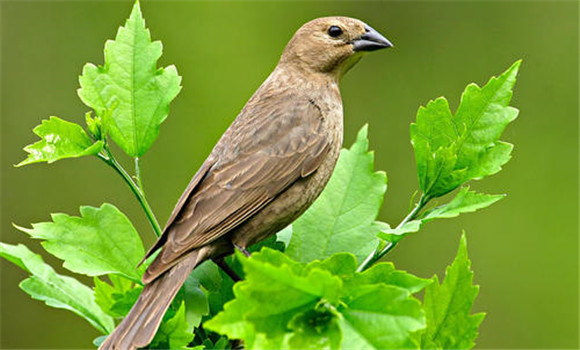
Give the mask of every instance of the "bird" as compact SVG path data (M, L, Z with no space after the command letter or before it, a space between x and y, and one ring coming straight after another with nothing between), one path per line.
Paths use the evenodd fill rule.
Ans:
M278 232L300 216L318 197L331 177L342 146L343 132L343 110L339 83L344 74L366 53L393 46L389 40L361 20L347 17L334 16L314 19L300 27L289 41L273 71L255 92L209 154L179 199L161 235L146 255L144 260L159 252L147 269L142 278L144 289L129 313L101 345L98 349L134 349L147 346L153 338L170 303L193 269L205 260L211 259L217 262L237 249L248 255L246 248Z

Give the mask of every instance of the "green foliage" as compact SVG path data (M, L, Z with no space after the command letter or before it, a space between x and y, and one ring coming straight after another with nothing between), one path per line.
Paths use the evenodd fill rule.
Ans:
M502 199L505 195L491 195L479 193L469 190L469 187L463 187L449 203L445 204L427 211L416 219L406 222L400 227L393 229L386 223L381 223L381 233L379 233L379 237L391 242L396 242L403 238L406 234L419 231L422 225L427 222L437 219L456 217L462 213L474 212L478 210L489 206Z
M121 318L127 315L133 305L136 301L143 288L139 285L135 285L133 282L118 275L109 275L109 278L112 284L107 283L98 278L94 277L94 285L95 301L104 312L113 317L117 318Z
M392 262L382 262L374 265L364 272L350 275L350 277L345 280L345 287L348 289L353 291L361 289L361 286L378 284L382 283L399 287L407 290L411 293L416 293L420 291L432 282L431 280L418 277L401 270L396 270ZM343 269L337 271L338 274L345 269ZM355 271L350 269L349 269L346 271Z
M178 300L182 298L185 306L185 318L190 327L189 331L193 333L193 328L198 326L201 323L202 317L209 314L209 303L208 298L201 288L200 281L192 275L189 275L181 291L182 295L178 296Z
M186 320L186 308L184 303L181 303L175 315L169 318L165 317L163 322L149 347L153 349L186 349L188 344L192 341L194 336L189 330L189 326Z
M412 333L424 327L425 321L419 301L411 296L410 289L416 292L422 289L428 282L394 269L391 264L378 264L376 268L362 273L356 272L356 261L352 254L338 253L323 261L315 261L308 264L295 262L283 253L265 248L248 259L242 259L246 280L235 285L234 292L236 299L226 304L223 311L211 320L205 323L205 327L233 338L243 339L247 349L272 348L391 348L417 348L412 339ZM385 272L385 279L378 278L381 272Z
M409 292L404 289L390 285L378 284L371 288L367 286L360 291L350 296L346 306L341 309L344 318L340 324L343 331L344 342L342 347L346 349L356 348L361 349L397 349L418 348L411 334L425 327L425 318L419 301L409 296Z
M31 275L19 284L20 288L34 299L45 302L48 306L70 310L83 318L100 331L106 334L111 332L114 326L113 319L102 311L95 302L93 291L88 287L71 277L59 275L36 254L31 251L24 245L11 245L0 242L0 256L14 263L25 271Z
M453 190L466 181L478 179L497 173L509 159L513 145L498 140L506 126L517 117L518 110L509 106L514 85L521 61L518 61L499 77L493 78L482 88L474 84L468 85L463 94L456 114L452 115L447 101L443 96L431 102L418 110L416 123L411 124L411 140L414 148L421 191L429 198L441 196Z
M52 163L58 160L66 158L75 158L90 155L94 155L99 153L104 145L102 141L94 142L78 124L68 122L57 117L50 117L50 119L42 121L42 123L33 129L33 132L43 139L33 144L27 146L23 149L29 153L28 158L19 163L17 166L21 166L33 163L42 162Z
M286 251L289 256L298 261L307 262L317 259L324 259L338 252L349 252L354 254L358 259L362 259L376 248L378 241L376 237L378 231L374 223L380 209L387 186L387 178L385 172L374 172L374 154L368 150L368 127L364 126L359 132L356 140L350 149L343 149L331 178L328 184L316 202L298 219L292 225L292 237Z
M342 150L333 175L320 197L298 220L275 236L253 247L250 259L240 255L228 258L227 262L244 280L236 284L211 261L204 262L192 272L165 314L159 329L149 348L192 349L231 349L242 340L245 348L334 349L472 348L484 314L470 314L479 287L474 286L464 235L453 264L448 267L442 285L436 277L425 279L397 269L389 262L379 262L406 234L419 231L424 223L482 209L500 200L504 196L478 193L464 185L448 203L428 208L430 200L443 196L470 181L494 174L509 160L512 146L499 140L508 123L516 118L517 110L509 106L520 61L498 77L492 79L482 88L472 83L465 89L455 116L451 113L447 99L440 97L419 109L416 122L411 125L411 139L415 152L421 195L413 210L396 227L376 220L386 191L387 174L374 171L374 154L369 149L368 128L364 125L350 149ZM179 92L181 80L174 66L156 69L162 50L161 42L152 42L137 1L125 26L119 29L116 39L105 44L105 66L85 65L80 81L79 97L96 112L85 116L88 133L79 125L52 117L33 130L42 140L25 148L30 156L17 166L38 162L53 162L60 159L94 154L120 174L137 198L157 234L161 230L145 197L138 160L152 145L169 110L169 104ZM84 318L105 335L110 333L118 321L127 315L143 289L140 282L144 269L138 266L144 254L142 241L129 219L112 204L104 204L99 208L81 206L79 217L53 213L51 222L33 224L31 229L16 227L41 242L46 251L64 261L63 266L72 272L95 277L93 290L71 277L59 275L38 256L24 246L0 243L0 255L31 275L20 284L22 290L50 306L70 310ZM135 160L135 175L131 176L114 157L109 146L109 137ZM423 303L413 295L424 289ZM97 347L105 337L97 337L93 342Z
M80 207L81 217L75 217L64 214L52 214L52 222L37 223L32 225L32 229L16 227L34 238L44 240L43 247L50 253L64 261L63 266L73 272L84 274L90 276L99 276L107 274L118 273L137 282L141 279L142 271L135 269L145 253L140 237L127 217L111 204L104 204L99 208L84 206Z
M156 68L157 61L162 53L162 45L160 41L151 42L150 34L146 26L137 1L125 26L120 28L114 41L108 41L105 46L105 65L98 67L89 63L84 66L82 74L79 79L81 87L78 92L79 96L84 103L95 110L97 115L103 117L110 137L131 157L140 157L148 150L158 135L160 126L169 113L169 105L179 92L181 80L175 67Z
M479 291L479 286L473 284L473 273L470 269L471 262L468 258L465 233L461 238L457 255L451 266L447 267L445 278L440 286L437 276L433 277L434 282L426 288L424 299L424 308L427 320L427 327L421 338L422 348L429 349L470 349L475 345L474 341L478 334L478 329L485 316L484 313L471 314L472 305Z

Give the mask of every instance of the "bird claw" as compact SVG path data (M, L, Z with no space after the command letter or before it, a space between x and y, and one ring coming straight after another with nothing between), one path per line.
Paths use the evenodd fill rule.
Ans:
M234 244L234 247L241 252L247 257L249 257L251 254L248 250L243 247L240 246L236 244Z

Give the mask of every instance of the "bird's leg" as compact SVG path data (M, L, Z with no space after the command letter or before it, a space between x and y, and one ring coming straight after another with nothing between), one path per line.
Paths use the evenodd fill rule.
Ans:
M247 257L248 257L252 254L250 252L243 247L238 245L234 243L234 247L241 252Z
M238 282L242 280L239 276L225 261L223 257L221 258L213 259L214 262L231 278L234 282Z

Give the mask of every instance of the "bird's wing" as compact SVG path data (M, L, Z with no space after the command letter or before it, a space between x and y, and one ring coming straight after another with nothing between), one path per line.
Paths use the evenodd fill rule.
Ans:
M222 138L212 153L213 161L202 174L196 175L197 184L188 187L189 192L182 197L163 235L156 246L163 245L163 250L148 270L148 275L153 278L178 262L187 252L212 242L246 220L266 205L298 179L312 174L319 166L330 149L330 141L323 131L324 118L319 108L309 100L298 101L294 98L288 98L268 109L258 104L242 113Z
M189 198L193 192L215 162L215 161L210 155L202 165L195 175L193 177L186 189L182 194L173 210L163 231L163 233L156 242L149 250L145 255L140 264L150 257L156 251L163 246L167 239L167 231L179 213L181 209Z

